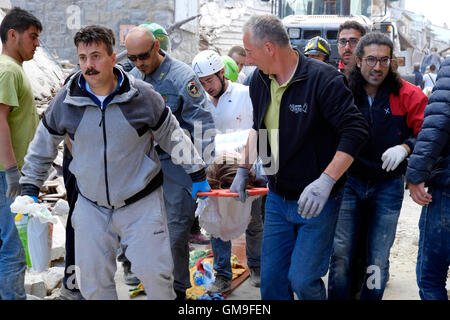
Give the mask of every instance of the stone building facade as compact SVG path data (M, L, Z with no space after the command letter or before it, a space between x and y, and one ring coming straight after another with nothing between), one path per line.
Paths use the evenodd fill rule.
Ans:
M18 6L31 12L42 21L44 29L41 35L42 42L61 59L66 59L76 64L76 49L73 43L73 36L81 27L93 24L103 25L112 29L116 37L116 52L119 53L126 48L120 42L130 25L138 25L145 22L155 22L166 28L175 22L175 16L179 19L194 15L198 12L198 0L78 0L11 0L12 6ZM198 51L198 27L196 27L197 19L189 23L190 27L186 25L174 33L174 49L172 55L181 60L189 63Z

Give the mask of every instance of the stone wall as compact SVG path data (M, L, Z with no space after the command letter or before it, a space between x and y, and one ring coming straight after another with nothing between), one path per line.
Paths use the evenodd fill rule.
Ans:
M200 12L202 15L200 19L200 30L202 37L207 39L209 47L218 50L221 54L226 55L229 49L235 45L243 46L242 39L243 35L242 30L244 24L249 19L251 15L271 14L271 2L264 2L260 0L200 0ZM201 49L207 48L202 46Z
M175 0L135 0L131 1L121 0L98 0L94 1L82 0L11 0L12 6L18 6L29 11L42 21L44 29L40 37L44 44L61 59L67 59L73 63L77 63L76 49L73 43L73 37L80 27L95 24L103 25L112 29L116 37L116 52L119 53L125 49L124 45L120 45L121 25L138 25L145 22L155 22L165 27L174 23ZM198 51L198 32L194 33L182 30L177 37L183 42L171 53L175 57L189 63Z

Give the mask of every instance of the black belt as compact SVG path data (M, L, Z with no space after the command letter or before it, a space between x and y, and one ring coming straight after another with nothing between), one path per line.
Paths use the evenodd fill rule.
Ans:
M101 205L96 202L91 200L80 193L82 196L91 202L98 206L104 207L110 209L117 209L136 202L141 199L145 197L154 191L158 188L163 185L163 173L161 169L158 173L150 182L146 187L137 193L125 200L124 200L122 205L118 206L107 206Z

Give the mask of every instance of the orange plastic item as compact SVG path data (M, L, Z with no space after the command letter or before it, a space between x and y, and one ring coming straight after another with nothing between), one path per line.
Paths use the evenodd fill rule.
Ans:
M228 189L212 189L211 191L207 192L199 192L197 193L197 197L209 196L222 197L239 197L238 193L233 193ZM262 195L266 195L268 192L268 188L252 188L246 190L248 196Z

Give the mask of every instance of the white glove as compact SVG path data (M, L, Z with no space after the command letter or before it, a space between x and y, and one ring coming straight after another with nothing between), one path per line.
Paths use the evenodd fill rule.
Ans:
M396 145L396 146L390 148L385 151L382 156L381 158L382 162L383 160L382 169L387 171L391 171L395 170L400 163L408 156L408 152L404 147L400 145Z

